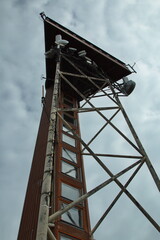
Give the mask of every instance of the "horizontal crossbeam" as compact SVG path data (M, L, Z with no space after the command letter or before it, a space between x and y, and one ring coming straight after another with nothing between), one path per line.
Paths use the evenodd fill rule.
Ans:
M129 155L125 155L111 154L105 154L95 153L96 156L101 157L106 157L121 158L128 158L139 159L144 157L141 156L137 156ZM82 153L82 155L89 156L93 156L89 153Z

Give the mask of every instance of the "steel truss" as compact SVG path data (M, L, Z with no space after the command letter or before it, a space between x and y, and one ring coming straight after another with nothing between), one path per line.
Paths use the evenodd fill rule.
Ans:
M114 181L120 189L118 194L91 230L91 237L111 210L123 193L129 198L132 202L143 214L158 231L160 231L160 226L144 208L127 189L128 186L135 177L143 165L146 164L159 191L160 191L160 181L135 131L119 99L119 92L115 89L113 87L109 79L102 76L102 78L89 77L64 55L60 56L66 60L79 74L75 74L68 72L62 72L60 69L59 63L57 63L56 78L54 91L55 95L52 108L51 119L51 135L47 143L50 144L52 138L52 145L47 153L47 157L52 156L54 159L54 144L55 126L56 118L60 118L65 126L72 132L73 136L81 142L82 148L81 154L84 156L91 156L102 168L107 173L105 181L94 188L90 191L84 194L76 200L72 202L62 209L49 216L49 211L41 214L45 216L45 221L41 223L46 225L46 231L42 238L39 238L37 233L37 240L47 240L46 235L48 231L49 240L50 239L56 240L50 228L53 228L55 220L77 204L83 201ZM77 135L72 127L64 120L62 112L75 111L79 113L91 112L95 112L104 120L104 124L95 134L87 144L81 136ZM108 125L121 136L134 150L135 154L130 155L126 154L98 153L94 152L90 146L100 134ZM83 100L81 106L77 108L62 108L57 107L59 85L56 85L58 81L63 81L71 87ZM115 174L114 174L100 158L102 157L115 159L115 158L131 159L135 161L132 165ZM98 89L95 93L88 97L87 97L69 81L68 76L72 76L84 79L94 85ZM128 127L133 138L133 142L129 137L116 126L113 121L120 112ZM103 96L103 97L107 103L107 98L112 104L108 107L97 107L90 101ZM130 176L124 185L117 179L132 169L135 171ZM53 164L45 169L44 179L49 178L49 188L51 184L51 179L47 171L51 171L52 173ZM48 209L50 205L50 201L46 202L46 198L41 203L42 208ZM103 112L106 111L112 111L112 114L108 119ZM104 82L103 86L99 87L96 83L98 81ZM43 197L46 191L46 190L41 191ZM51 192L48 188L46 192ZM107 178L108 174L110 178ZM38 231L42 233L42 230ZM107 85L107 87L103 87Z

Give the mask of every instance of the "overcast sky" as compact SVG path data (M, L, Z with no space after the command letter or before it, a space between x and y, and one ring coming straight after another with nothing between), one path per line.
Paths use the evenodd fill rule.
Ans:
M1 155L0 162L0 196L1 201L0 208L0 235L2 240L15 240L17 236L31 163L41 112L41 85L45 82L41 79L42 73L45 77L43 22L38 13L45 11L46 15L56 21L123 61L132 65L136 62L135 69L138 74L132 74L131 78L136 82L136 90L127 98L123 99L124 106L158 174L160 175L160 106L160 100L159 96L160 84L160 0L82 0L34 0L30 1L20 0L2 0L0 4L1 41L0 68L1 74L0 97L0 138L0 151ZM118 239L129 240L159 240L159 233L154 228L124 195L108 216L107 220L103 223L95 235L95 240L113 240ZM145 166L138 176L131 189L138 200L143 204L159 224L160 213L159 194ZM94 225L111 200L114 191L110 185L106 191L104 197L100 193L90 201L92 212L92 224ZM91 174L87 172L89 188L96 185L99 180L96 170L94 168ZM113 138L105 136L105 142ZM122 142L117 142L119 149Z

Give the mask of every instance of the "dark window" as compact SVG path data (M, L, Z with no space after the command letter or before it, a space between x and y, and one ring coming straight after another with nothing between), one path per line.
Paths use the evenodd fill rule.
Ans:
M64 95L64 99L68 99L67 100L72 102L73 101L73 97L70 95Z
M67 113L73 117L74 117L74 112L72 111L67 111Z
M74 118L66 114L64 114L64 119L65 121L74 125L76 124L74 123L76 123Z
M72 108L73 107L73 103L68 101L69 100L64 99L64 104Z
M65 105L72 107L74 106L73 99L67 96L68 97L64 97L63 102Z

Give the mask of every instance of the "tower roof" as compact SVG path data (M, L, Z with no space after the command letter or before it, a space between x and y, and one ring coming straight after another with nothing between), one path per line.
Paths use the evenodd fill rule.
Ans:
M87 58L88 57L94 61L98 66L106 75L113 82L117 81L126 76L130 74L131 74L131 72L127 67L125 63L114 57L83 38L66 28L58 23L47 17L45 19L44 17L45 37L45 52L49 51L54 44L55 40L55 36L59 34L61 35L63 39L65 39L69 41L68 47L76 48L78 51L85 50L87 54ZM46 77L52 79L54 75L55 67L53 63L51 63L50 59L46 59Z

